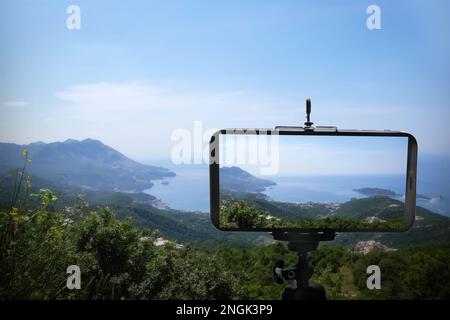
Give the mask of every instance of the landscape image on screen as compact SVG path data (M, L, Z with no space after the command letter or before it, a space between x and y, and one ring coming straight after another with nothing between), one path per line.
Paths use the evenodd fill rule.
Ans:
M219 181L220 191L219 226L223 228L236 229L285 228L357 230L385 230L400 231L405 229L405 188L408 147L408 137L334 136L308 136L282 135L275 137L278 145L262 148L265 154L260 153L261 161L251 160L244 154L256 136L228 134L220 137ZM260 147L265 141L255 145Z

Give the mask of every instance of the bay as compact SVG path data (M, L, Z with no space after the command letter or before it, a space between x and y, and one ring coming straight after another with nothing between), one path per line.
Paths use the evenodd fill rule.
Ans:
M404 187L403 179L396 176L351 176L347 177L339 176L312 176L290 177L270 177L269 179L277 183L276 186L266 189L264 193L275 200L289 202L344 202L354 198L360 198L365 196L352 190L359 188L372 187L392 190L401 196L395 198L403 201ZM176 177L163 180L154 181L154 186L144 192L155 196L168 206L174 209L189 211L209 212L209 171L207 165L174 165L167 162L160 164L176 172ZM417 194L434 198L430 201L418 198L417 204L435 212L445 215L450 217L450 174L448 157L425 157L419 164Z

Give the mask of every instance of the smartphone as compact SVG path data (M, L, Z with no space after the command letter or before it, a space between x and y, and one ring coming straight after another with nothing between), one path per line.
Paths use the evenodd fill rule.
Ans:
M211 220L216 228L226 231L243 231L358 232L402 232L411 228L415 222L417 159L418 148L416 139L409 133L394 131L340 130L329 128L310 130L286 127L274 129L224 129L213 133L210 142L210 207Z

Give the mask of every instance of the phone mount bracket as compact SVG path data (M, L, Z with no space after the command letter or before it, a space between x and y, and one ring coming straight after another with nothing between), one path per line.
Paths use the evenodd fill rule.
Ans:
M274 278L277 283L282 284L284 280L293 280L291 284L284 289L282 296L282 300L326 300L326 294L325 289L320 285L309 280L314 272L314 268L308 262L308 253L317 250L320 241L332 241L335 237L335 232L314 232L306 233L277 231L272 233L274 240L281 241L288 241L288 248L292 251L296 252L298 256L298 261L294 268L284 268L284 261L277 261L272 269Z
M313 126L314 123L311 120L311 114L312 108L311 103L311 99L307 99L306 102L306 122L304 122L304 126L276 126L275 129L278 130L290 131L290 130L294 131L298 131L323 132L337 132L338 130L336 126Z

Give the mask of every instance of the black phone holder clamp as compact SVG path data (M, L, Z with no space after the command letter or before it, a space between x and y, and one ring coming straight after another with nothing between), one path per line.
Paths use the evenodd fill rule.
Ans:
M277 261L272 270L274 278L277 283L282 284L284 280L293 280L291 284L284 289L282 296L282 300L326 300L326 294L325 289L320 285L310 281L311 276L313 275L314 269L308 262L308 252L317 250L320 241L332 241L335 237L335 232L321 232L305 233L277 231L272 233L274 240L281 241L287 241L289 249L297 253L298 257L298 261L296 267L284 268L284 261Z
M306 122L304 122L304 126L276 126L275 128L276 130L293 131L299 131L299 130L312 133L317 132L337 132L337 129L338 130L336 126L314 126L314 124L311 120L311 111L312 113L311 99L307 99L306 102Z

